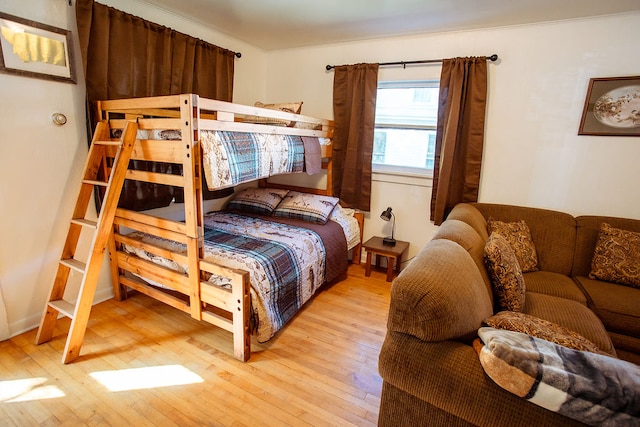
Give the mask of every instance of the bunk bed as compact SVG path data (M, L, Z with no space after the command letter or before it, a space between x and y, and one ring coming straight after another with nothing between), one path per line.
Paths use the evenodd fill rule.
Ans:
M167 173L137 170L131 165L125 179L182 188L184 193L183 211L178 218L120 208L116 210L113 229L108 242L110 266L115 298L122 301L131 289L140 292L232 333L235 358L245 361L250 357L252 332L261 341L270 339L324 283L335 280L346 272L347 250L351 250L354 262L359 262L362 237L363 214L336 206L320 218L296 211L295 206L306 205L310 196L321 205L338 200L331 197L331 142L334 122L283 111L206 99L193 94L171 96L98 101L97 118L108 125L114 138L133 120L139 129L131 159L179 165ZM242 204L229 203L230 208L224 212L205 212L203 184L214 190L248 183L260 183L255 191L275 195L280 199L267 212L242 208ZM260 265L247 254L246 246L267 240L268 236L285 236L275 244L285 255L295 251L291 246L304 248L301 254L288 256L296 259L286 266ZM326 189L312 189L268 183L267 178L273 175L319 168L327 169ZM277 279L287 276L290 283L285 290L270 289L259 283L267 275ZM274 250L272 246L259 250L264 258L273 258ZM282 209L277 209L285 199L293 203Z

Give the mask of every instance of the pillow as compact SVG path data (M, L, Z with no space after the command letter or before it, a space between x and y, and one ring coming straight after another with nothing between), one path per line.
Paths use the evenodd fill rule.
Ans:
M295 114L300 114L303 102L283 103L279 103L265 104L261 102L255 102L254 106L256 107L282 111ZM283 119L272 118L257 116L246 116L243 121L252 123L291 127L295 126L296 122Z
M507 330L522 333L542 339L570 348L583 351L587 351L595 353L606 354L590 341L577 333L562 326L546 320L520 312L506 311L502 311L483 321L484 324L493 328Z
M233 199L227 204L227 209L240 212L264 214L269 216L288 192L287 190L268 188L247 188L234 195Z
M498 305L501 310L518 311L522 311L525 300L525 283L517 259L513 250L505 238L500 234L494 233L489 236L484 249L484 260L492 285L494 293L497 299Z
M484 327L478 330L479 339L473 343L485 373L500 387L539 406L589 425L600 426L630 426L640 424L640 366L608 356L570 349L556 344L520 333Z
M623 230L615 228L607 223L602 223L601 228L596 245L589 275L589 278L603 280L633 287L640 288L640 233Z
M289 191L273 212L274 216L297 219L320 224L325 224L339 199L334 197L311 194L294 191Z
M502 235L509 243L513 249L517 258L522 272L538 271L538 262L536 249L531 237L530 229L524 220L513 222L504 222L489 218L487 225L489 234L498 233Z

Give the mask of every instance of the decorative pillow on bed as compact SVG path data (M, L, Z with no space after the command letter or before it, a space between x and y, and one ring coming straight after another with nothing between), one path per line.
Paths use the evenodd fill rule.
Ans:
M339 200L338 198L313 194L303 193L290 190L273 212L274 216L298 219L310 222L314 222L320 224L325 224Z
M513 222L508 222L498 221L490 217L487 224L489 234L495 233L499 233L509 242L515 253L522 272L538 271L538 262L536 249L532 239L529 227L524 220Z
M227 209L240 212L255 213L267 215L271 214L288 192L287 190L268 188L247 188L234 195L233 199L227 204Z
M523 311L525 300L525 283L517 259L513 250L507 241L501 234L494 233L489 236L484 249L484 259L491 281L494 293L497 299L498 305L502 310L517 311Z
M589 275L590 279L598 279L630 286L640 288L640 233L623 230L615 228L607 223L602 223L600 233L596 245L592 260L591 271Z
M256 107L286 112L296 114L300 114L303 102L285 103L281 103L265 104L258 101L253 105ZM256 116L246 116L243 121L252 123L291 127L295 126L296 122L283 119L272 118Z
M506 311L502 311L488 318L483 321L484 324L494 328L519 332L552 342L573 349L597 353L604 354L597 346L590 341L579 334L555 323L520 312Z
M516 332L484 327L478 330L479 338L473 344L479 355L480 362L487 375L500 387L539 406L593 426L634 426L640 424L640 366L608 356L566 348L557 344Z

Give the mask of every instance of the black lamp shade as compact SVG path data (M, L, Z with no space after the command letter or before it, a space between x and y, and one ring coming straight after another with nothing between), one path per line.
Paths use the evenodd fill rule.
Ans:
M393 217L392 232L391 237L387 237L383 238L383 244L390 246L395 246L396 242L394 238L395 224L395 216L392 212L392 208L389 206L386 210L381 213L380 218L384 220L385 221L390 221Z
M390 207L389 206L386 210L381 213L380 218L384 220L385 221L390 221L390 220L392 216L392 208Z

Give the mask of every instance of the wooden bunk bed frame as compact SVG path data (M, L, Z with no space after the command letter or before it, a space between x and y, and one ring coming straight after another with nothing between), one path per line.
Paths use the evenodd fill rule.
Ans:
M205 130L251 132L332 138L333 134L333 121L203 98L193 94L103 101L97 103L98 116L111 130L124 128L129 121L136 121L140 130L179 130L182 140L136 140L130 159L181 164L183 169L182 176L128 169L126 179L180 187L184 188L184 221L177 221L120 208L116 210L113 229L108 242L110 266L115 297L118 301L127 297L127 289L133 289L190 314L192 318L206 321L233 334L234 357L245 362L250 358L250 294L249 273L204 261L203 200L202 193L200 133ZM122 228L142 232L181 243L186 246L186 255L170 251L132 239L122 232ZM124 243L188 266L188 273L183 274L137 257L121 250ZM304 189L297 187L286 188L331 195L331 145L322 145L322 157L326 159L327 177L327 189ZM306 128L278 126L243 122L244 117L258 117L306 124ZM210 284L204 279L209 273L231 278L232 288L228 290ZM152 285L137 277L143 277L168 286L175 291L168 291ZM360 258L360 244L353 251L353 258L357 263ZM357 217L362 232L363 218L361 212Z

